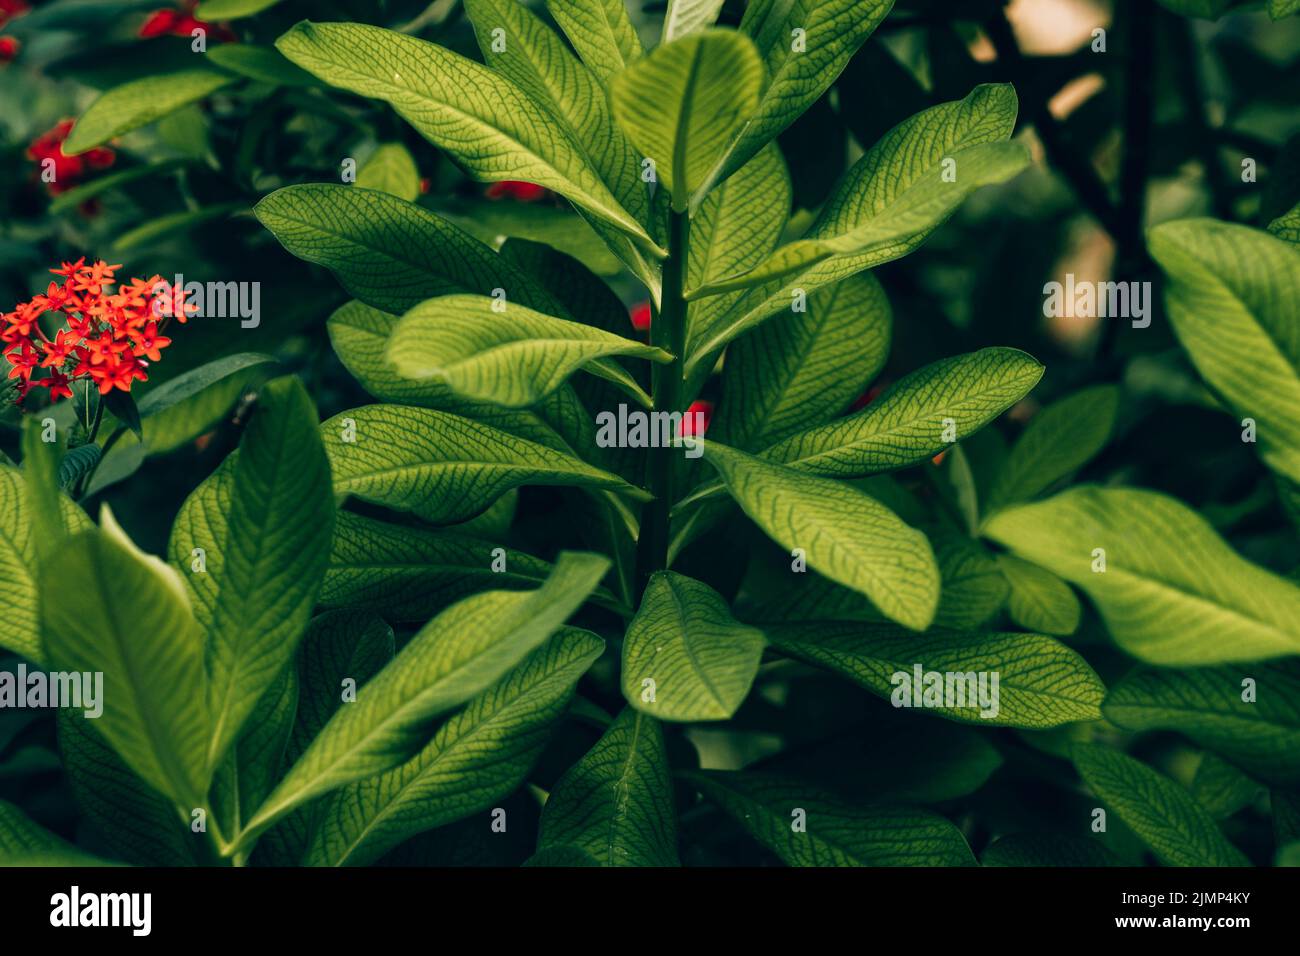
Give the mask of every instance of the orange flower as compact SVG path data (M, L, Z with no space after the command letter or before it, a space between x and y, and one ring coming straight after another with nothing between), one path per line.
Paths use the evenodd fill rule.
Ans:
M128 392L134 382L147 380L146 362L159 361L172 340L161 334L171 316L182 322L197 306L184 302L184 292L162 282L160 276L117 283L115 272L122 267L100 260L87 265L84 257L49 271L63 280L50 283L46 292L16 305L12 312L0 313L0 339L6 346L2 354L10 366L8 378L18 380L20 400L34 388L46 388L52 401L72 396L71 383L90 380L104 395L116 388ZM50 339L39 323L42 317L61 315L66 324ZM37 370L48 370L44 377L35 377Z

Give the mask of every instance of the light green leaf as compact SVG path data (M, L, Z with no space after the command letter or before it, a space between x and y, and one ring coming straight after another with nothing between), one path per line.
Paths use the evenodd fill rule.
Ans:
M489 588L516 590L538 586L552 570L550 563L515 550L502 548L505 571L492 570L499 544L455 531L432 531L387 523L342 510L337 517L330 561L320 593L320 602L327 607L369 608L394 621L422 622L457 600Z
M298 670L291 664L279 672L275 679L257 701L247 720L216 770L211 790L212 808L221 823L222 833L237 833L242 826L244 814L259 806L274 787L283 769L282 763L295 721L299 693Z
M1080 623L1082 610L1079 600L1067 584L1050 571L1008 554L998 554L996 558L998 566L1009 585L1008 612L1012 620L1026 630L1056 635L1072 635Z
M895 127L848 171L801 242L826 243L849 250L860 237L869 243L863 253L836 253L809 268L751 289L738 297L733 305L707 323L692 327L688 347L688 374L694 374L694 366L711 366L718 351L736 336L780 311L790 309L798 292L808 293L860 271L905 255L921 244L946 216L925 192L908 192L918 182L936 180L942 188L936 195L952 200L979 175L1012 174L1024 161L1023 151L1004 143L990 151L966 154L965 150L1006 140L1014 127L1018 103L1011 86L979 86L963 101L942 104L919 113ZM938 214L929 225L912 234L901 228L897 243L872 248L873 222L886 223L898 207L895 222L920 226L926 210ZM943 183L945 160L975 158L974 166L957 163L955 183ZM822 0L824 8L847 0ZM793 57L805 62L812 54ZM804 250L821 248L802 244Z
M763 449L797 432L826 423L847 408L885 364L891 341L892 314L885 292L873 275L854 276L809 296L807 313L774 318L732 343L724 366L723 401L712 427L720 439L749 450Z
M668 352L584 324L550 316L519 305L507 305L504 321L495 300L486 296L450 295L428 300L406 312L394 329L385 352L386 361L404 378L442 382L459 395L512 407L535 405L583 367L604 378L619 371L603 360L613 356L631 356L661 362L672 361Z
M652 574L624 639L621 671L623 695L631 706L658 719L672 721L702 721L729 719L743 702L757 673L765 641L761 631L735 621L723 597L707 585L669 570Z
M450 413L393 405L371 405L343 412L322 424L321 430L330 461L336 495L350 494L365 500L412 512L434 523L453 523L475 516L509 489L525 485L570 485L613 489L645 497L622 478L589 465L572 455ZM345 440L355 427L355 440Z
M448 221L416 205L378 191L336 184L308 184L285 187L263 198L252 211L293 256L328 267L348 292L373 307L399 313L433 296L459 292L490 294L497 288L506 290L509 300L550 312L559 306L551 296L482 243Z
M408 837L452 822L489 807L518 788L539 757L553 727L565 712L578 680L604 650L604 642L592 633L564 627L497 683L472 700L465 709L445 722L429 744L414 759L377 777L351 783L330 798L305 861L309 865L366 865Z
M853 262L852 273L896 258L919 243L944 221L969 194L980 187L1005 181L1029 164L1028 152L1022 144L997 142L975 145L957 151L945 159L953 164L950 168L941 165L928 169L877 215L842 232L826 232L786 244L747 273L711 282L698 289L687 289L688 299L769 285L806 274L818 265L842 265Z
M907 375L859 413L792 436L763 451L762 456L803 472L846 478L901 468L925 461L952 444L945 438L961 441L971 436L1028 393L1042 376L1043 366L1025 352L1007 348L988 348L938 361Z
M709 441L705 443L705 459L717 469L732 496L751 519L787 550L800 549L812 570L869 598L886 616L914 630L924 630L933 620L940 592L940 574L927 538L877 501L847 484L808 475Z
M1217 820L1227 819L1258 800L1267 788L1246 776L1234 766L1210 752L1205 752L1198 766L1191 785L1192 796Z
M559 779L542 809L538 845L539 852L570 848L584 852L604 866L679 866L674 795L662 729L654 719L627 706L591 750Z
M614 119L644 156L654 160L657 181L670 195L673 209L681 213L726 150L731 139L757 108L764 75L758 52L747 36L733 31L709 29L661 46L612 78L610 95Z
M730 175L791 124L822 96L892 7L892 0L809 0L797 3L786 0L760 0L747 5L740 29L752 37L762 57L769 78L756 113L749 119L691 200L696 209L710 188Z
M207 746L210 734L201 630L192 613L184 584L174 569L136 549L104 506L100 528L77 533L61 546L58 563L42 567L38 576L43 631L51 665L56 670L103 673L102 714L95 726L137 775L186 810L202 806L208 783Z
M100 145L115 137L145 125L199 100L234 82L230 75L220 70L205 68L196 68L168 74L144 77L133 80L102 93L87 109L77 121L62 148L66 155L76 155Z
M653 243L642 225L622 207L594 171L580 144L549 116L539 116L525 93L514 83L486 67L435 44L374 26L352 23L312 23L304 20L278 39L275 45L286 57L328 83L358 94L386 101L432 143L445 150L475 177L483 181L526 180L556 191L596 217L620 229L654 249Z
M244 434L238 451L188 498L176 518L169 548L170 559L180 568L197 617L207 634L206 654L212 723L209 763L216 767L258 701L288 663L309 620L327 564L334 517L329 467L319 436L315 409L301 382L288 376L262 387L257 408ZM203 570L195 568L202 548Z
M1300 12L1300 0L1269 0L1268 9L1270 17L1274 20L1280 20L1285 17L1293 15Z
M649 220L649 192L640 177L641 158L612 120L607 91L590 69L575 58L561 38L518 0L467 0L466 7L486 63L518 86L566 127L566 131L582 146L593 167L623 208L642 224ZM659 273L652 261L624 233L588 215L588 223L628 268L659 297ZM505 30L509 40L504 44L494 43L493 30Z
M211 22L239 19L257 14L281 2L281 0L202 0L195 12L200 19Z
M221 43L207 50L207 59L223 69L263 83L296 87L315 87L320 85L316 78L289 61L275 49L246 43Z
M1202 219L1168 222L1149 231L1150 252L1166 273L1166 305L1174 331L1204 379L1220 393L1237 415L1256 421L1258 449L1266 464L1291 480L1300 482L1300 419L1294 413L1300 398L1300 249L1252 227Z
M789 866L973 866L976 862L961 832L945 818L924 810L883 806L852 806L798 782L767 774L714 771L686 773L683 777ZM796 830L792 824L802 819L804 829Z
M1021 557L1052 572L1084 590L1096 604L1115 641L1135 656L1155 664L1192 666L1259 659L1300 652L1300 587L1240 558L1199 515L1171 497L1151 491L1080 486L1040 502L1007 508L985 522L984 534ZM1094 570L1104 556L1105 572Z
M431 721L487 689L551 635L581 605L607 571L610 562L598 555L562 552L549 579L539 589L528 592L487 591L460 602L430 621L360 693L355 702L338 710L246 826L239 842L246 847L261 831L297 807L351 781L380 774L407 761L424 745Z
M566 35L584 62L600 81L605 82L643 55L644 48L628 16L624 0L547 0L547 10Z
M1212 818L1193 799L1183 787L1137 760L1104 746L1092 744L1075 744L1071 756L1080 774L1096 796L1115 812L1152 850L1161 863L1168 866L1245 866L1250 864L1244 855L1226 840Z
M1103 705L1103 714L1113 723L1128 730L1172 730L1217 753L1252 776L1271 785L1284 788L1300 788L1300 662L1286 661L1251 666L1200 668L1186 670L1142 669L1132 672L1110 690Z
M839 673L898 706L917 707L954 720L983 725L1047 728L1077 721L1098 719L1106 687L1078 653L1048 636L1030 634L985 632L968 633L933 630L923 635L910 634L894 626L856 622L816 622L764 627L770 643L782 652ZM924 675L934 671L944 676L944 687L932 688L927 677L919 688L914 686L917 667ZM981 702L970 679L985 674L985 691L991 702ZM936 693L937 699L917 698L919 692ZM997 675L997 690L993 692L993 675Z
M0 799L0 867L55 866L62 867L100 865L105 863L87 855L26 816L18 806Z
M37 583L37 530L34 526L27 498L23 472L5 465L0 465L0 620L5 621L0 633L0 645L35 663L45 663L46 657L40 635ZM74 534L90 527L90 522L83 512L64 496L59 495L63 520ZM49 490L53 493L58 484L52 484Z
M1030 499L1084 465L1104 447L1110 436L1118 413L1120 389L1112 385L1099 385L1083 389L1053 403L1036 414L1009 453L997 474L986 501L985 512L991 512L1008 504Z
M674 40L713 26L716 22L725 0L669 0L664 21L661 44L666 44Z
M401 143L385 143L377 147L357 172L356 185L386 193L406 201L414 201L419 195L419 172L409 151Z
M1016 867L1060 867L1083 868L1116 866L1120 863L1100 841L1081 837L1073 837L1050 833L1020 833L999 838L986 848L980 862L985 866Z

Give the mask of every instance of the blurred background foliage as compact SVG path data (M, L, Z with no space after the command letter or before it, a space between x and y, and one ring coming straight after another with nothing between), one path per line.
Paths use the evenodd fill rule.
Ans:
M1207 0L902 0L823 98L779 139L794 182L794 229L807 224L842 172L887 129L926 106L963 97L979 82L1013 82L1021 100L1017 136L1030 145L1036 163L1013 181L979 192L917 252L877 270L895 314L893 352L875 387L938 358L993 344L1022 347L1048 367L1037 391L979 439L1004 444L1039 407L1090 382L1113 381L1125 387L1117 436L1080 478L1129 483L1168 492L1196 508L1246 557L1284 572L1300 562L1296 539L1265 471L1247 454L1173 339L1157 293L1151 327L1136 330L1123 320L1043 316L1043 286L1052 280L1160 280L1143 247L1144 228L1171 219L1205 214L1262 227L1300 201L1300 16L1271 20L1263 3ZM479 59L470 24L456 0L297 0L207 4L208 8L266 7L256 15L209 24L204 53L193 50L194 9L145 0L0 1L0 305L6 308L44 288L52 265L84 255L124 264L123 274L261 283L261 325L245 330L235 319L196 321L182 330L140 394L215 357L266 352L304 379L323 417L368 400L332 354L323 323L347 297L328 273L290 256L249 212L261 197L285 184L338 180L348 157L363 170L382 145L388 186L492 242L508 235L553 245L608 279L631 312L646 298L585 224L555 196L473 182L382 104L326 89L272 52L274 39L299 19L360 21L404 30ZM772 768L794 769L839 789L870 793L876 782L853 771L888 758L927 801L942 803L952 795L928 770L941 755L952 776L990 781L953 814L995 832L1000 820L1019 829L1076 811L1090 798L1045 782L1034 766L1061 752L1060 734L1005 731L1007 748L945 721L911 721L889 734L890 707L832 677L787 667L725 727L690 731L690 741L709 766L736 767L785 749ZM111 162L69 164L56 188L40 181L38 162L60 122L77 117L100 92L130 80L193 68L197 57L208 58L239 81L112 142ZM142 547L160 553L177 506L238 442L238 402L215 426L166 454L126 456L95 489ZM0 793L59 830L74 827L76 815L56 757L49 714L0 713ZM396 861L508 859L513 850L460 824L423 837L394 854ZM1271 855L1261 791L1225 774L1225 833L1255 859ZM703 828L688 815L682 826L700 861L752 862L757 849L712 819ZM1190 785L1201 758L1172 735L1152 735L1143 756ZM1127 665L1092 618L1070 642L1095 644L1088 657L1106 681ZM565 726L536 776L557 774L585 751L592 732ZM631 1L632 18L648 43L656 40L664 3ZM0 450L14 456L20 411L9 400L0 416ZM1141 849L1117 824L1107 841L1122 860L1141 862ZM562 504L558 492L528 488L541 514ZM518 528L541 553L561 546L540 529ZM719 22L738 24L745 2L728 0ZM272 60L242 61L232 47L263 48ZM785 734L773 736L771 710L779 705ZM536 815L531 801L518 794L519 813ZM842 735L859 721L871 735Z

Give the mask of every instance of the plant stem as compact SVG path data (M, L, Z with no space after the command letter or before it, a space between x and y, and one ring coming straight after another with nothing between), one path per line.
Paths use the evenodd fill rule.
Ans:
M669 215L668 257L663 264L661 302L658 314L652 319L651 342L674 355L672 363L656 364L652 371L652 392L654 411L682 412L684 360L687 304L683 296L688 248L689 221L687 213L672 211ZM637 579L639 589L643 590L651 574L666 567L669 541L669 515L674 499L674 448L652 448L647 450L647 488L656 497L643 511L637 553Z

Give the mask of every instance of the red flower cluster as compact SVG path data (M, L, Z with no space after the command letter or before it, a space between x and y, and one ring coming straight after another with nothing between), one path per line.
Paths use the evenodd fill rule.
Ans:
M74 120L65 119L33 141L27 149L27 156L37 162L39 170L43 171L47 160L53 161L54 179L47 183L49 192L54 195L67 191L79 183L89 171L101 170L112 166L115 161L115 152L102 146L74 156L67 156L61 147L73 128Z
M146 380L147 363L161 360L161 350L172 342L161 334L171 316L183 323L198 306L184 301L184 290L167 285L160 276L120 283L113 276L119 265L109 265L102 260L86 266L84 258L49 271L64 280L50 283L46 292L16 306L13 312L0 313L0 342L11 369L7 378L18 380L20 400L33 388L46 387L51 400L72 396L71 382L91 380L103 395L115 388L128 392L134 380ZM67 322L50 340L38 322L45 313L60 313ZM116 293L108 291L117 284ZM34 376L44 369L43 377Z
M634 329L639 332L645 332L650 329L652 320L652 312L650 303L646 301L634 305L630 311L629 315L631 323Z
M206 31L208 38L219 41L233 41L237 39L234 33L227 28L202 21L192 15L196 4L191 0L178 9L161 9L152 13L138 31L138 36L142 38L153 38L166 35L190 37L196 28Z
M485 195L488 199L495 200L507 198L522 202L534 202L543 199L549 195L549 190L539 185L527 182L517 181L501 181L490 184L485 191Z
M0 0L0 31L12 19L27 12L30 8L29 4L23 0ZM21 45L16 38L9 37L0 37L0 64L7 63L14 60Z

